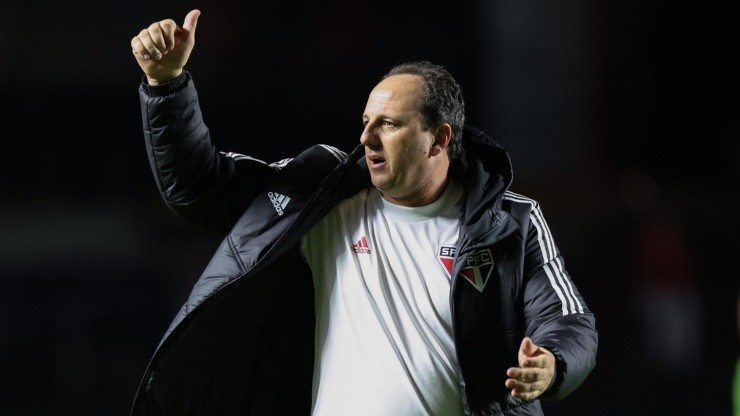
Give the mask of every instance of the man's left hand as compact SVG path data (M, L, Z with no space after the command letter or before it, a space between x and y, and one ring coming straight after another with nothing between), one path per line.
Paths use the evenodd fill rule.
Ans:
M523 400L534 400L545 392L550 385L555 373L555 365L556 361L554 355L548 350L533 343L529 337L525 337L522 341L519 351L518 356L519 367L513 367L508 369L506 374L509 378L506 380L505 385L510 390L513 397Z

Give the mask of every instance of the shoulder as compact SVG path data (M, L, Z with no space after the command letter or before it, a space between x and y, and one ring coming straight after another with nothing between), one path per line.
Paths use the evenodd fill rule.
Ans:
M516 193L509 190L504 192L503 199L506 202L517 204L524 204L529 206L533 208L539 206L538 202L534 199L521 194Z
M305 172L307 169L323 175L326 175L339 165L345 162L348 157L347 153L340 150L332 146L321 144L317 144L308 148L293 158L287 158L269 165L275 169L290 172Z
M346 161L348 156L346 152L342 151L335 147L324 144L316 144L303 151L296 159L304 160L308 162L321 163L326 163L335 165Z
M502 200L502 210L508 214L522 229L526 233L532 225L536 228L546 227L544 217L539 202L533 198L513 192L507 190L504 194Z
M333 213L343 216L356 216L361 214L365 214L367 210L368 200L372 198L377 191L375 188L367 188L343 200L334 208Z
M223 156L231 159L235 162L246 162L265 166L270 168L275 171L290 171L296 168L302 169L309 168L314 168L315 170L327 172L347 160L347 153L340 150L332 146L321 144L311 146L295 157L289 157L270 163L254 157L234 152L220 152Z
M528 216L540 209L539 203L534 199L508 190L506 190L502 198L502 208L513 216L518 217L524 215Z
M311 229L307 235L308 239L322 239L328 236L337 235L337 230L352 230L359 229L363 224L367 214L367 205L372 189L365 189L345 199L340 202Z

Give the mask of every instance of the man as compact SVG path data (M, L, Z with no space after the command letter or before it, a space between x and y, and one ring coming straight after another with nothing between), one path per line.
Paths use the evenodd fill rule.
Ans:
M180 28L170 19L154 23L133 38L130 46L147 79L140 89L145 136L152 169L163 198L176 213L199 225L227 235L161 342L145 374L134 405L133 415L302 415L541 415L540 399L559 399L577 388L594 365L597 341L594 319L567 273L536 202L508 191L512 176L508 155L485 134L464 124L464 102L456 81L442 68L424 61L398 65L372 90L362 116L364 125L359 147L348 155L330 146L315 145L295 158L269 164L247 156L216 152L202 119L191 75L183 70L192 50L199 11L193 10Z

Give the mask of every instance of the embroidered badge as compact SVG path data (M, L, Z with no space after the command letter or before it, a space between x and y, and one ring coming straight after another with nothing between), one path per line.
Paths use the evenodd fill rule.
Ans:
M438 256L438 260L443 267L447 274L448 278L452 277L451 276L452 270L456 248L455 246L447 245L443 245L439 247Z
M482 293L492 273L494 264L492 255L490 249L483 249L470 254L465 260L465 265L462 269L459 274L475 287L478 291Z

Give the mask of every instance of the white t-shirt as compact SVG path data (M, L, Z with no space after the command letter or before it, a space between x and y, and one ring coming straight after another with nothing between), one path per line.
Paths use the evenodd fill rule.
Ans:
M450 305L450 251L458 239L460 211L463 191L460 185L451 181L441 198L428 206L411 208L395 205L385 200L376 188L362 192L342 202L301 240L302 254L312 269L315 287L316 325L312 416L395 416L462 415L459 368L454 347Z

